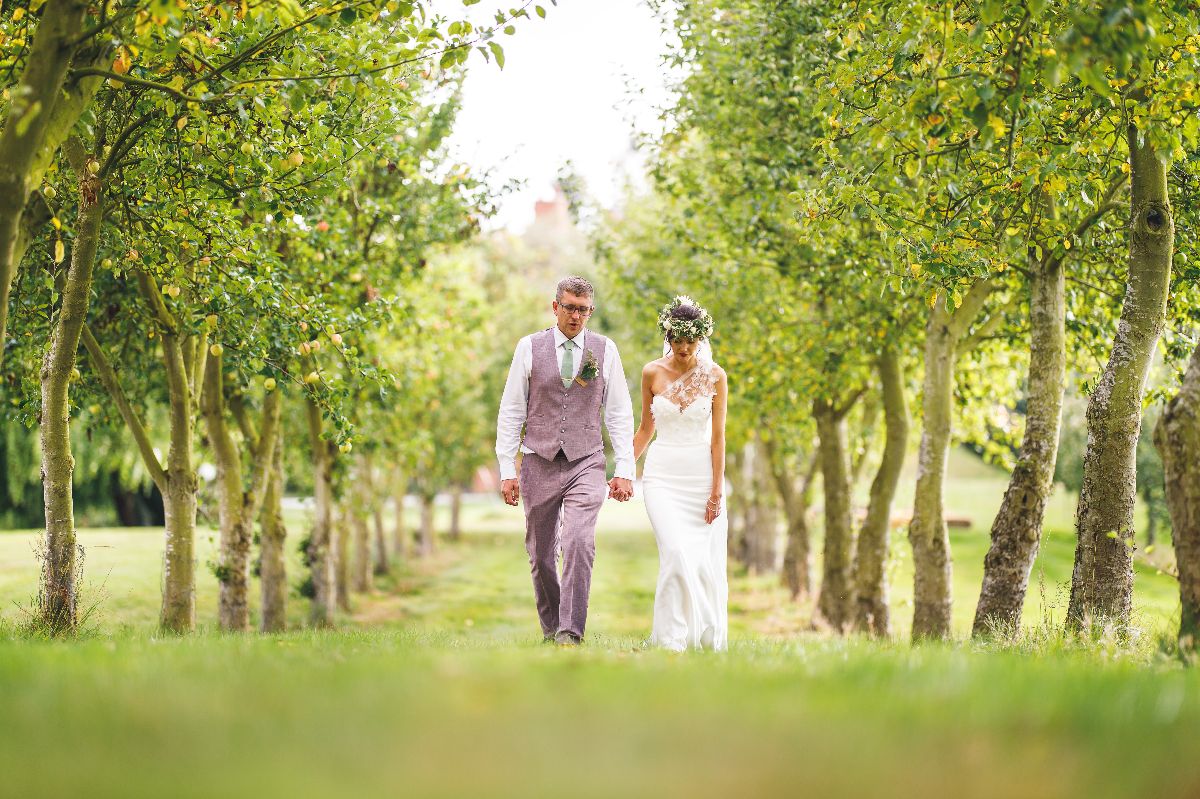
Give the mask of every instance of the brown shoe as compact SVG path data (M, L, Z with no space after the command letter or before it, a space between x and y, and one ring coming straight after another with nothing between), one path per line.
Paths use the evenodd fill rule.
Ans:
M578 646L582 643L582 639L573 633L566 631L559 631L555 637L555 643L561 646Z

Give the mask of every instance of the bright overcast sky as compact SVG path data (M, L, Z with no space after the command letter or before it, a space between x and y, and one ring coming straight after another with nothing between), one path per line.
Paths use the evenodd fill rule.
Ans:
M522 189L503 197L498 215L489 226L521 230L531 221L535 199L551 197L554 178L564 162L571 161L595 198L609 206L619 197L623 184L641 177L642 160L634 150L634 131L658 131L657 110L668 99L667 76L660 60L667 47L660 24L642 0L560 0L556 8L547 0L538 0L548 10L546 19L536 17L529 6L531 20L518 20L516 35L498 37L507 61L503 71L474 54L464 89L464 103L451 144L456 155L477 169L494 169L497 186L515 178L523 183ZM466 11L458 1L444 0L436 4L454 19ZM468 11L475 18L492 4L486 0Z

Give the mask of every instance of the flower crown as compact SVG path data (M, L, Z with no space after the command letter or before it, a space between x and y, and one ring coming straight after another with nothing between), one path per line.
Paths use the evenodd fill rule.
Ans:
M687 295L679 295L662 308L658 318L658 327L667 340L697 340L711 337L715 326L712 318L707 311ZM683 306L691 306L697 308L700 312L699 317L694 319L673 318L671 314L674 310Z

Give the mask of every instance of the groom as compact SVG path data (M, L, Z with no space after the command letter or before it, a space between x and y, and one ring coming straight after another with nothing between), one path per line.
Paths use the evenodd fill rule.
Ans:
M522 338L517 345L499 409L496 449L505 503L516 506L524 494L527 550L530 558L537 607L544 640L572 646L581 643L584 633L595 548L595 524L605 496L606 459L600 426L602 416L614 448L616 476L608 482L607 496L623 502L632 497L634 468L632 405L617 347L606 338L585 328L594 310L592 285L583 277L568 277L559 282L552 307L557 325ZM561 582L557 571L557 552L561 548L563 564ZM519 478L515 464L518 449L523 453Z

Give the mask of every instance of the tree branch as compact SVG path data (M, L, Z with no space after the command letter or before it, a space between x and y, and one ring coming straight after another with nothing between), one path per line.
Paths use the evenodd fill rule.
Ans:
M116 404L120 413L134 438L140 453L153 481L161 492L167 493L167 476L156 454L145 429L125 394L114 369L88 326L85 325L82 331L82 340L102 383Z

